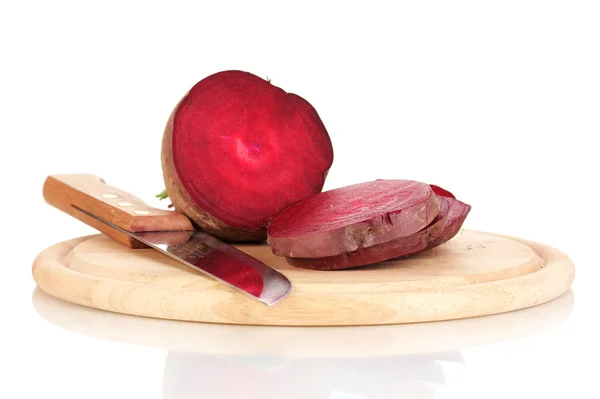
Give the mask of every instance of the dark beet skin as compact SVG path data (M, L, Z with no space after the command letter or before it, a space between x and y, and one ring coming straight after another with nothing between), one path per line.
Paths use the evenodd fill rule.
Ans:
M450 204L448 198L441 196L436 194L437 197L440 203L440 212L428 227L430 228L434 225L440 226L439 222L441 222L443 218L443 224L441 229L438 228L434 229L430 229L430 238L440 236L446 223L447 223L448 217L450 210Z
M322 190L327 173L333 162L333 148L327 131L315 109L302 97L285 91L258 76L242 71L222 71L206 77L191 88L175 107L168 121L163 138L162 157L163 172L168 194L176 210L188 216L201 230L226 241L266 240L266 225L270 217L286 206Z
M451 197L445 197L449 204L449 209L447 221L442 231L436 236L432 236L427 247L425 250L434 248L450 240L459 232L471 209L471 206Z
M393 240L388 242L335 256L309 259L307 258L286 258L287 262L294 266L308 269L319 270L339 270L368 265L417 253L425 249L428 245L432 237L440 237L446 223L449 213L449 204L446 198L442 197L438 197L440 204L440 211L438 215L430 225L416 233L409 236Z
M281 256L295 258L322 258L345 254L403 237L407 237L427 227L438 216L440 209L439 198L428 184L407 180L377 180L344 187L316 194L286 207L271 219L267 228L268 240L274 254Z

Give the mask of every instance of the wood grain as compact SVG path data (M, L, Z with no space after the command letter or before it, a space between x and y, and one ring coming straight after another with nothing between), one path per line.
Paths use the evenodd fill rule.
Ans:
M125 234L99 221L76 208L81 208L130 232L159 231L188 231L193 230L193 226L187 217L177 212L159 209L150 206L140 199L126 192L108 185L99 177L89 174L64 174L48 176L43 187L43 196L48 203L91 226L115 240L131 248L147 248L147 246Z
M40 253L33 263L33 276L39 287L50 295L76 304L120 313L167 319L236 324L306 326L337 326L391 324L456 319L499 313L530 307L556 298L568 290L574 278L574 265L566 255L554 248L523 240L486 233L464 230L448 243L430 252L403 259L384 262L374 266L329 272L295 268L287 264L284 259L273 255L267 245L236 245L239 249L275 267L291 280L293 287L288 297L273 307L267 307L151 249L135 250L124 247L102 235L84 237L57 244Z
M377 326L351 326L295 327L236 325L209 323L194 323L145 317L138 317L81 306L52 297L36 287L32 295L32 304L39 315L49 322L64 329L98 339L119 342L132 345L166 349L170 351L222 356L245 356L309 358L350 357L355 358L441 352L450 351L522 338L535 334L561 323L570 315L574 304L574 296L571 290L558 298L545 304L516 311L487 316L445 321Z

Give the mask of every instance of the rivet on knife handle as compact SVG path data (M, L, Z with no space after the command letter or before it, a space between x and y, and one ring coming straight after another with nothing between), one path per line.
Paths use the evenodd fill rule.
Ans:
M194 229L188 218L177 212L151 207L138 198L122 190L109 186L99 177L89 174L65 174L48 176L44 184L43 193L45 200L50 204L100 231L115 240L131 248L148 248L145 244L103 223L79 210L83 209L125 230L132 232L159 231L188 231Z

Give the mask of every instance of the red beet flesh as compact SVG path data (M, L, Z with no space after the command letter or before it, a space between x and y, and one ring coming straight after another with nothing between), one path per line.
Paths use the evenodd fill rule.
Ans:
M438 215L440 208L438 197L428 184L407 180L377 180L319 193L286 207L271 219L267 229L268 237L273 253L280 256L299 258L320 258L340 255L414 234L428 226Z
M394 240L385 243L336 256L311 259L303 258L286 258L288 263L297 267L316 270L338 270L361 266L370 265L392 259L404 257L422 252L447 242L456 235L470 210L470 206L450 197L440 197L440 213L432 223L424 229L412 235Z
M432 184L433 185L430 185L433 191L438 195L444 197L451 198L455 199L456 197L452 193L447 190L440 187Z
M289 204L322 190L326 173L333 162L333 150L329 136L315 109L301 97L291 94L252 74L240 71L227 71L214 74L197 83L181 101L174 114L172 148L174 164L181 183L193 201L202 209L217 219L231 226L248 229L260 229L265 227L270 217Z
M442 232L448 216L449 209L449 205L445 198L438 197L440 201L440 212L431 224L418 232L406 237L403 237L380 244L335 256L310 259L308 258L286 258L287 262L294 266L316 270L336 270L368 265L399 257L405 256L419 252L425 249L429 243L430 237L438 237Z

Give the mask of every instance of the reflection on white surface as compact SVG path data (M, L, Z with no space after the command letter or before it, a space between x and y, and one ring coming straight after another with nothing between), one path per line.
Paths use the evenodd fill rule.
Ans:
M170 321L125 315L82 307L58 300L36 289L33 295L33 306L43 318L62 328L96 338L136 345L166 349L168 353L164 366L163 399L202 397L233 398L393 398L398 397L433 398L437 388L445 384L442 363L464 363L460 349L496 343L532 335L558 324L570 314L574 301L572 291L544 305L504 314L462 320L402 325L363 327L278 327L242 326Z
M440 362L463 362L460 350L443 352L407 355L394 355L360 359L342 358L298 358L294 359L272 358L263 358L259 359L231 356L200 355L191 353L170 352L166 360L163 384L163 398L168 399L192 398L201 394L210 393L219 398L281 398L300 399L313 398L324 399L329 398L332 392L344 393L366 398L380 399L403 398L433 398L436 388L446 383Z

